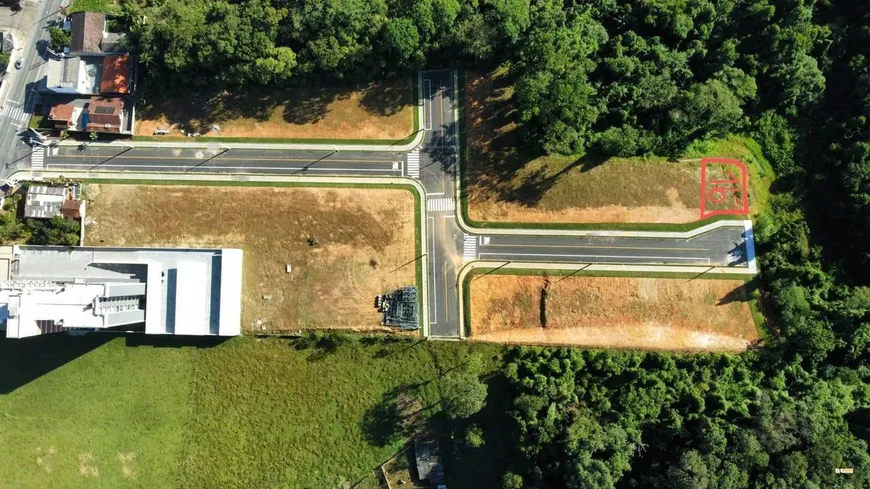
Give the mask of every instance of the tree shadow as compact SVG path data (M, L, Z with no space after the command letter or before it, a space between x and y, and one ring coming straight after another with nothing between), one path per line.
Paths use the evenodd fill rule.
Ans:
M337 95L336 91L329 90L322 88L310 88L304 90L305 97L295 97L291 100L287 100L284 104L283 118L288 123L301 125L314 123L323 119L328 112L328 106L334 101L347 96L347 94Z
M730 291L724 296L718 300L717 305L725 305L733 303L743 303L748 302L751 295L751 287L745 283Z
M38 378L102 346L120 335L110 333L75 336L57 333L22 339L0 339L0 395L8 394Z
M349 96L347 91L328 90L324 88L292 88L284 90L264 90L253 88L249 90L204 90L179 93L167 93L157 90L153 87L146 87L142 92L137 103L138 119L143 120L158 120L162 118L186 133L196 133L205 134L211 131L213 126L229 121L242 118L258 122L270 121L278 110L284 121L293 124L307 124L319 121L328 113L328 105L337 99Z
M511 100L513 77L510 73L497 76L489 74L487 80L477 79L467 85L466 96L465 129L461 135L465 141L467 165L464 170L465 186L470 189L467 197L471 203L493 200L531 206L537 205L543 197L559 180L572 171L587 172L607 161L609 156L591 151L564 166L554 167L545 160L540 160L545 154L525 149L531 135L528 127L518 122L518 115L515 103ZM538 160L533 170L529 170L529 164Z
M319 333L321 332L307 332L300 337L294 340L291 344L293 348L299 351L312 349L312 351L306 359L310 362L320 361L339 350L338 349L342 346L350 343L354 340L348 335L335 332Z
M448 487L458 488L501 487L501 480L511 461L512 453L516 448L513 431L514 421L510 419L511 397L509 383L503 374L499 373L487 379L487 400L484 409L467 419L452 420L442 416L434 416L433 420L440 435L440 444L444 449L442 453L451 455L444 457L445 473L448 479ZM484 445L480 447L471 447L464 443L458 434L464 433L472 423L478 425L483 431Z
M167 348L212 348L220 345L230 340L233 337L219 336L187 336L165 335L129 334L125 336L125 345L128 347L144 347Z
M360 105L370 113L380 116L391 116L396 114L406 107L413 104L413 98L412 90L405 86L395 86L388 84L383 83L379 84L370 84L365 87L365 91L363 96L360 100Z
M382 348L375 352L373 356L374 358L381 359L388 358L393 356L400 355L414 348L427 341L425 338L421 338L414 341L411 341L403 339L397 339L389 342L392 343L396 343L401 342L402 344L400 348Z
M362 429L364 437L368 443L380 447L395 443L403 439L411 438L426 428L427 418L426 413L440 404L434 403L424 406L416 394L417 386L401 386L384 393L380 401L365 413L362 422Z

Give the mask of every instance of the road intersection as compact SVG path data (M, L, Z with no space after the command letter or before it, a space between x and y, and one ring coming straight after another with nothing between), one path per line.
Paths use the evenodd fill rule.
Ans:
M751 228L742 221L725 221L688 233L658 232L476 229L463 221L459 205L459 155L457 77L454 71L426 71L420 76L421 100L419 110L422 136L412 145L401 147L309 145L308 149L291 146L264 145L260 148L219 143L143 144L123 142L108 144L69 144L48 148L31 170L37 179L42 171L70 176L85 173L91 176L116 172L161 174L163 179L173 179L178 175L243 179L266 175L288 177L335 178L366 177L391 178L398 181L414 178L425 191L425 237L424 250L428 299L428 336L434 338L454 338L462 336L458 276L467 263L477 260L519 267L574 267L580 264L664 265L669 267L702 266L708 269L750 274L754 272L754 262L751 258Z

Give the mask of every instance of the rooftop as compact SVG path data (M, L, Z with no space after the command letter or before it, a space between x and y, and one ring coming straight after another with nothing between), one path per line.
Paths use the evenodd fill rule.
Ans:
M10 251L6 247L0 261L12 264L7 275L0 278L0 307L5 303L7 337L20 338L75 329L89 329L143 330L147 334L168 334L233 336L241 333L241 310L242 251L237 249L135 248L16 246Z
M125 94L130 93L130 80L132 69L131 57L125 54L123 55L111 55L105 56L103 63L102 79L100 85L100 94L114 93Z
M71 23L71 35L70 52L84 52L97 53L101 52L101 43L106 25L105 14L96 12L79 12L70 15Z
M86 126L87 130L110 132L121 132L123 123L124 109L123 111L124 102L122 98L118 97L104 97L96 96L91 98L88 110Z
M76 107L70 104L60 104L51 108L49 115L49 119L55 121L61 121L68 122L72 120Z
M68 188L42 185L34 185L27 188L25 200L24 216L28 218L51 218L61 214L61 208L67 197Z

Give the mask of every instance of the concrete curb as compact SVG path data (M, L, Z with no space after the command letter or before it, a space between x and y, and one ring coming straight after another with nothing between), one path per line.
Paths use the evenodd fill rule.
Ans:
M665 265L641 265L580 263L564 264L525 262L480 261L470 261L460 270L457 280L457 288L459 296L459 339L466 339L464 287L467 275L477 268L498 268L502 270L525 270L534 269L600 272L625 272L634 273L641 277L643 273L691 273L699 275L709 273L731 275L737 277L754 275L756 270L748 268L718 267L710 267L690 265L681 266Z
M98 147L123 148L131 146L135 148L168 148L207 149L211 148L261 150L316 150L331 151L336 149L348 151L387 151L406 152L414 149L421 145L426 132L422 129L423 119L423 101L422 72L418 72L417 95L417 112L419 124L413 140L405 144L376 143L368 144L336 144L314 143L254 143L211 141L196 141L195 139L190 142L180 141L147 141L125 140L114 142L86 142L88 146ZM63 140L58 143L59 146L72 147L79 147L83 142L72 140Z
M151 180L160 181L171 180L181 182L186 181L228 182L302 183L347 184L364 186L376 184L399 185L411 186L417 193L420 201L417 211L421 222L419 226L421 249L414 251L421 255L421 297L428 298L429 273L428 254L426 249L427 237L426 214L426 191L418 180L406 177L342 177L320 176L268 175L233 174L221 174L211 175L167 172L153 173L146 172L70 171L61 172L44 171L40 173L43 178L56 178L61 177L126 180ZM423 300L421 308L422 332L424 338L429 338L429 307L428 300ZM31 171L19 171L12 174L8 179L18 181L34 179Z

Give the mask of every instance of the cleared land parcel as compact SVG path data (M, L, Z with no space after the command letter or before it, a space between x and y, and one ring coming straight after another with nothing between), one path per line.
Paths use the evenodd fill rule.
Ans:
M270 91L252 89L233 93L224 92L150 99L148 105L137 111L136 136L152 136L158 129L170 131L168 135L158 136L160 140L184 138L183 133L199 133L204 137L241 138L385 140L401 140L413 133L415 99L411 79L355 86L324 88L304 88Z
M378 189L211 186L89 185L87 193L95 201L89 207L86 241L88 245L228 247L240 247L244 250L243 327L249 331L283 331L312 328L377 328L381 318L372 305L375 296L404 285L415 285L415 238L414 197L409 191Z
M586 156L545 156L522 151L522 128L517 125L510 75L502 68L487 74L467 73L465 95L467 142L466 180L469 218L479 222L532 223L687 223L700 220L700 158L708 156L728 156L736 158L751 166L750 175L760 166L756 156L740 138L730 138L690 149L686 156L693 161L666 161L662 159L626 159L614 158L602 161ZM764 197L750 187L750 198L755 208ZM755 174L754 183L764 176Z
M748 300L745 282L741 280L709 280L705 279L596 277L584 276L552 277L497 275L480 275L470 278L471 339L498 342L666 350L743 350L758 337Z

